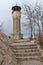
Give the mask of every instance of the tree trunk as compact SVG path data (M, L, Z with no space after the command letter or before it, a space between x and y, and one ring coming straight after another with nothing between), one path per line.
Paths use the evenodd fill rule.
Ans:
M32 21L30 19L30 23L31 33L31 40L32 38Z

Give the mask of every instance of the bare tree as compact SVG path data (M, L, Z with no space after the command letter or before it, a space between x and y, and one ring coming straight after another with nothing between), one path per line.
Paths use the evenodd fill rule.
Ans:
M39 35L40 33L40 29L41 31L40 26L40 21L41 11L41 7L39 5L35 5L34 12L35 10L35 19L34 20L36 21L34 21L37 25L39 29Z
M31 33L30 37L31 36L30 38L32 39L33 37L33 33L32 35L33 29L33 21L31 20L33 20L32 16L34 12L29 5L27 5L29 6L25 5L25 13L26 11L25 16L26 14L28 21L29 19L29 25L27 26L30 26Z
M35 13L35 15L33 15L33 19L34 19L34 21L37 25L39 29L39 33L37 38L38 38L38 42L42 48L43 47L43 12L42 9L40 5L37 5L37 6L36 5L34 9L36 13ZM41 24L40 24L40 21L41 21ZM42 27L39 26L42 25ZM41 28L42 28L42 29ZM42 30L42 31L41 31Z
M38 34L39 32L39 36L41 32L41 28L43 29L43 15L42 9L40 5L37 4L36 3L34 8L30 8L32 7L28 5L25 5L25 15L28 17L26 18L29 22L29 24L27 26L29 27L30 25L31 33L31 40L33 38L33 34L35 39L37 33ZM40 26L41 25L42 25L42 27ZM40 23L41 20L41 24ZM38 28L38 32L37 31ZM25 23L24 22L24 24L25 24ZM36 32L35 33L35 31L36 31Z

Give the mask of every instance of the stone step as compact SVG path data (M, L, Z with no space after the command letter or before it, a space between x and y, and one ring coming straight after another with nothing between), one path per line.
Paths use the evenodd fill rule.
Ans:
M30 44L25 45L21 44L23 45L18 44L20 45L17 44L15 45L11 45L9 46L18 47L29 47L27 46L31 47L29 46L34 47L38 46L35 44L34 45Z
M20 49L22 50L13 50L14 53L25 53L23 52L28 53L26 52L30 53L31 51L31 53L34 52L41 52L39 50L33 49L27 49L29 50L25 49L27 50L23 49L24 50Z
M40 58L39 57L35 58L33 57L29 57L31 58L17 58L15 59L22 60L40 60Z
M20 42L10 44L10 46L13 46L18 45L16 46L20 45L36 45L34 46L38 45L36 43L34 44L34 41L30 41L32 42L22 42L18 43Z
M32 46L26 45L28 46L10 46L11 48L16 49L26 49L24 48L31 49L37 49L37 46Z
M17 45L13 46L9 46L13 49L37 49L37 46L35 45Z
M19 57L21 56L18 57L16 56L17 59L36 59L37 60L38 59L39 61L40 57L41 56L34 56L36 57L32 56L27 56Z
M34 56L38 56L41 55L40 52L41 51L35 52L17 52L19 51L13 53L16 55L18 55L23 56L21 55L26 56L24 55L32 56L30 55Z
M23 52L21 53L19 52L14 54L39 54L41 52Z
M20 56L40 56L42 54L38 53L31 53L33 54L29 53L30 54L24 53L25 54L21 53L23 54L17 54L15 53L13 54L19 57Z
M41 55L39 50L36 44L30 43L32 44L28 44L24 43L26 44L22 43L23 44L19 43L20 44L16 43L10 46L11 47L13 52L14 52L14 54L18 60L21 59L19 60L24 59L40 59L40 57Z
M12 47L12 50L17 51L15 50L20 51L39 51L39 49L29 48L25 48L21 49L23 48L16 49L18 48L13 49Z

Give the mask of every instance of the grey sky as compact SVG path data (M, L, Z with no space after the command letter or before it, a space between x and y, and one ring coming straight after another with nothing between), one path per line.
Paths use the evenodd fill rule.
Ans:
M13 29L12 31L13 27L12 29L13 25L12 27L13 23L12 25L12 16L11 12L13 12L11 10L12 6L16 5L16 3L22 7L24 6L24 3L29 4L33 4L33 6L36 2L41 3L42 6L43 4L43 0L0 0L0 24L3 23L3 29L4 33L8 34L8 35L12 33ZM25 31L26 30L22 30L23 34ZM21 21L22 22L23 22L22 18ZM27 32L28 32L28 31L27 30ZM25 34L26 34L26 33L25 32Z

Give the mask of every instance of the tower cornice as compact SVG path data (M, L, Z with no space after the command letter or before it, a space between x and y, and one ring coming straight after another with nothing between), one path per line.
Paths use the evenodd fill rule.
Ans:
M21 9L21 7L16 5L17 6L13 6L12 9L14 11L20 11Z

